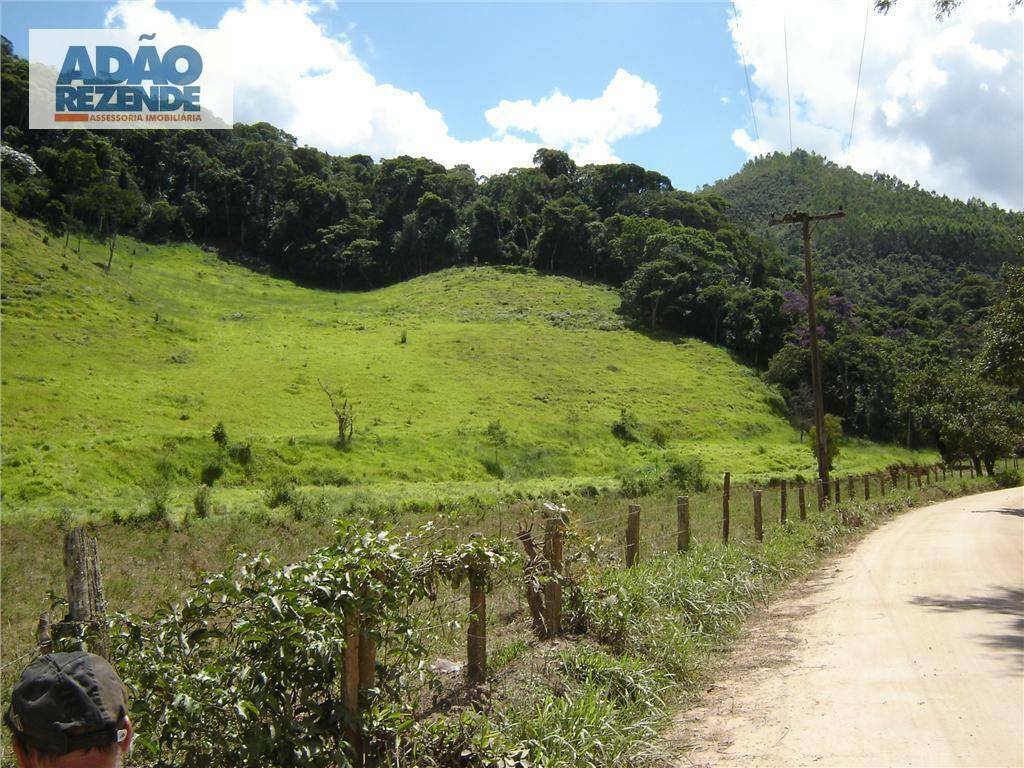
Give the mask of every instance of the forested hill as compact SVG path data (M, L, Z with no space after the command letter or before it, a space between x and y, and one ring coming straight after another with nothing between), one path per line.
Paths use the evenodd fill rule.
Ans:
M843 420L845 430L875 438L944 443L947 455L1002 456L1017 437L1007 431L1003 393L984 390L984 402L999 403L984 436L941 438L937 419L922 414L938 399L962 401L965 395L911 389L913 373L930 366L947 371L984 353L993 360L1005 348L988 317L1023 281L1000 267L1022 263L1023 217L985 204L950 201L886 177L865 177L801 151L752 161L736 176L696 193L679 190L660 172L629 163L578 166L564 151L539 149L532 166L482 178L466 165L447 168L427 158L337 157L307 146L271 124L236 125L230 130L29 131L27 124L28 66L4 39L0 55L2 81L2 205L19 215L37 219L65 243L84 232L109 243L105 271L120 269L119 232L150 242L188 241L315 287L337 290L373 289L455 266L483 264L524 266L607 284L619 290L622 314L652 332L696 337L728 348L780 385L797 423L807 423L807 329L797 233L765 227L771 210L846 208L848 218L815 228L826 409ZM986 386L977 366L966 366L962 389L977 394Z
M895 312L885 320L895 327L909 327L919 334L934 336L951 323L976 321L970 311L988 305L989 282L983 278L995 278L1003 264L1024 265L1024 216L975 199L966 202L936 194L881 173L865 174L840 166L816 154L798 150L789 155L777 153L751 160L735 175L704 188L730 202L729 217L778 242L789 254L798 255L802 247L798 227L768 228L767 223L773 212L783 213L796 209L822 212L843 209L846 218L814 227L814 255L824 280L860 306L880 305ZM941 321L934 329L924 321L929 313Z

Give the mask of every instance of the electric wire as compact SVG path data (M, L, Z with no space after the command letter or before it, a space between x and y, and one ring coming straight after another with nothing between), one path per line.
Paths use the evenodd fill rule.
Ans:
M742 39L739 27L739 16L735 4L735 0L732 0L732 6L737 32L737 41L741 56L743 66L746 85L746 91L750 106L753 125L755 135L755 139L759 141L759 133L753 101L749 76Z
M788 119L789 133L789 149L791 155L793 148L792 119L792 105L790 87L789 60L788 55L788 39L787 22L784 17L784 42L785 58L786 74L787 96Z
M852 142L857 104L858 100L862 69L866 44L866 39L871 3L866 3L862 40L855 92L851 117L851 121L848 139L846 148L848 152Z

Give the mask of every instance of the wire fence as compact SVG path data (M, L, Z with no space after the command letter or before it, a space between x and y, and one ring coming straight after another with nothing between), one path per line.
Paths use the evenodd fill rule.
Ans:
M974 467L966 466L909 468L884 473L833 478L827 493L821 485L796 478L784 482L732 484L703 488L683 496L656 493L641 500L618 497L588 500L573 511L556 502L534 501L501 505L497 513L478 520L449 520L407 534L402 540L412 556L430 557L440 551L449 551L473 537L483 537L506 548L521 549L526 538L535 546L540 579L558 582L582 560L596 561L599 567L618 568L699 545L723 543L727 520L729 546L758 547L757 499L759 503L761 536L767 539L778 526L798 523L804 516L842 515L864 501L897 497L918 500L933 486L954 487L975 476ZM518 566L493 573L484 608L479 595L446 582L439 582L433 597L415 602L407 610L417 618L416 632L440 673L460 680L473 639L486 641L487 683L493 688L520 684L531 675L545 676L551 656L524 653L537 628L536 608L528 598L530 572ZM32 655L34 650L4 662L0 669L5 680L13 671L7 671ZM545 600L557 599L560 617L560 590L544 596ZM551 552L551 535L556 536L558 556ZM470 631L475 619L477 634Z

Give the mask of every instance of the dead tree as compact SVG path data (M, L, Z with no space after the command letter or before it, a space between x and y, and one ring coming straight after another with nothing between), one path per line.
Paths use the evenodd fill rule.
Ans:
M352 440L354 429L354 416L352 407L342 388L333 391L321 380L317 379L319 385L328 398L333 412L337 420L338 430L337 442L340 448L346 447Z

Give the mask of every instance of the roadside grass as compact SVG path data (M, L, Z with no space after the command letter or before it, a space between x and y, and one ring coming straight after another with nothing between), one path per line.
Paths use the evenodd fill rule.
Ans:
M678 555L672 542L652 540L635 569L621 567L621 537L603 537L577 524L568 548L585 556L574 560L566 593L566 637L543 642L532 639L518 579L501 580L488 600L491 680L484 705L456 698L410 738L418 739L415 761L400 765L487 765L491 759L522 759L540 766L651 766L666 758L657 738L669 712L697 691L715 656L727 647L745 617L783 585L814 567L821 559L908 506L993 488L992 479L949 480L909 491L890 488L887 497L845 502L821 513L809 502L806 521L800 521L793 505L786 526L767 516L765 543L752 542L752 522L739 499L750 495L749 488L733 488L733 535L729 547L719 544L720 496L694 494L691 510L695 544L689 553ZM224 540L245 541L254 549L275 542L282 563L296 558L330 533L284 515L255 524L235 516L194 521L188 532L161 525L114 524L108 520L96 524L111 608L146 613L186 592L188 557L226 557ZM4 568L4 587L38 608L45 607L45 589L59 587L59 520L36 521L35 536L14 541L12 551L36 557ZM441 627L427 642L433 656L463 659L465 605L460 602L439 616ZM5 660L30 645L35 611L13 616L4 610ZM856 514L860 524L852 528L840 523L840 512ZM2 690L9 690L16 668L3 671ZM643 500L653 519L658 507L654 497ZM147 564L119 552L141 553L153 559ZM36 578L37 572L49 572L49 585ZM23 576L33 577L29 586L14 583ZM464 529L450 534L457 540L468 532ZM621 514L623 499L610 506Z
M878 524L912 506L930 503L947 497L990 490L997 486L991 478L969 480L952 479L919 490L891 492L886 498L842 503L839 510L809 511L807 520L769 527L764 544L700 544L688 554L662 553L629 570L601 568L583 575L570 601L573 626L572 646L560 651L561 665L549 671L549 689L532 697L514 696L512 709L494 706L492 726L508 736L513 749L526 745L530 765L603 766L656 766L671 760L670 750L659 738L670 713L699 693L716 658L731 645L745 617L786 584L813 569L823 558L865 535ZM839 511L855 514L860 524L852 527L840 522Z

